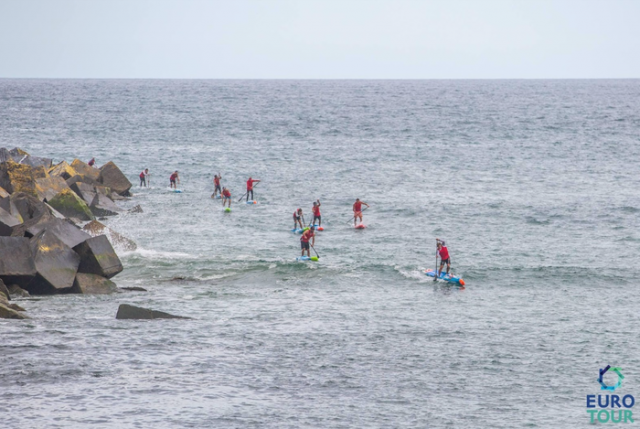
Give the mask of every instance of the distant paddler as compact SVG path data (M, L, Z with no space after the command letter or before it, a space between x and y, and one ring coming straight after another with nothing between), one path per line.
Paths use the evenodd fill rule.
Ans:
M256 183L260 182L261 180L256 179L252 179L250 176L249 179L247 181L247 188L246 199L247 203L249 200L249 194L251 194L251 200L255 199L254 198L253 189L253 184Z
M302 221L304 220L303 211L300 207L293 213L294 229L298 229L297 228L299 224L300 229L304 229L304 227Z
M214 185L214 192L211 197L211 198L215 198L218 192L220 192L221 197L222 195L222 191L220 183L221 177L220 173L216 174L218 175L214 175L213 181Z
M434 279L435 280L440 277L443 269L445 262L447 266L446 274L449 275L450 269L450 258L448 250L445 245L445 241L436 238L437 248L438 253L441 259L439 269L437 275Z
M231 199L231 194L229 190L225 187L222 190L222 202L223 208L224 208L228 201L228 206L230 209Z
M303 233L300 239L301 245L301 256L305 256L305 251L306 249L307 256L311 259L310 252L310 239L311 241L311 246L315 246L315 233L314 228L309 228Z
M173 189L177 189L177 183L178 184L180 184L180 180L179 175L177 170L173 173L171 174L170 179L170 187Z
M370 207L366 202L360 201L358 197L352 207L354 215L354 226L356 226L356 223L359 218L361 224L363 222L362 207L363 203L368 209Z
M147 176L149 176L149 169L147 168L141 172L139 176L140 180L140 187L146 186L144 187L147 187L148 186L147 181Z
M317 225L319 229L321 226L321 215L320 208L321 204L318 198L317 202L313 203L312 211L313 215L313 220L311 224L313 226ZM318 222L316 225L316 221Z

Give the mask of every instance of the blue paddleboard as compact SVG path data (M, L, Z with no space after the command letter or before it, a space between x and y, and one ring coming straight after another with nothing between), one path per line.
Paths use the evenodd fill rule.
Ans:
M466 285L465 284L464 280L451 274L449 275L446 274L446 271L443 270L438 278L438 279L462 286ZM432 269L428 269L424 271L425 275L435 278L436 276L436 272Z
M304 230L299 228L293 228L295 229L291 229L291 232L295 233L302 234Z
M318 258L314 256L315 257L301 256L296 258L297 261L318 261Z

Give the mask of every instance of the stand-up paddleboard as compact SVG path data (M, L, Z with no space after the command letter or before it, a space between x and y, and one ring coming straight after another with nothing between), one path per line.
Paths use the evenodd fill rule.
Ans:
M257 201L253 200L255 201L245 201L247 202L245 203L249 205L258 204Z
M363 224L359 224L354 227L356 229L365 229L366 227L367 226Z
M452 274L447 275L445 271L443 270L438 278L438 279L446 281L450 283L455 284L462 286L466 285L464 281L461 277L457 277ZM436 274L435 270L431 269L428 269L423 272L428 276L436 278Z
M291 230L291 232L301 234L305 231L304 230L299 228L295 228Z
M311 257L305 256L301 256L296 258L297 261L318 261L318 257L315 256Z
M172 192L177 193L182 193L183 191L179 189L173 189Z
M231 212L231 208L227 207L222 210L226 213L230 213Z
M214 199L214 198L217 199L221 199L221 196L220 195L216 195L215 198L212 194L211 198Z
M313 226L315 230L320 231L324 231L324 227L322 227L316 224L313 225Z

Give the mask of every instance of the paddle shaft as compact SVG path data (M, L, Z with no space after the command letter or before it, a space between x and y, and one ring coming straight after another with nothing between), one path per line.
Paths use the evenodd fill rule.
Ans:
M355 214L347 223L349 223L356 218ZM367 210L370 207L367 207L362 210L361 209L361 213Z
M247 195L249 191L246 192L242 195L238 201L239 202ZM261 182L258 182L254 185L253 186L252 191L257 185Z
M314 251L314 252L318 258L319 259L320 257L318 253L313 245L311 245L311 247Z

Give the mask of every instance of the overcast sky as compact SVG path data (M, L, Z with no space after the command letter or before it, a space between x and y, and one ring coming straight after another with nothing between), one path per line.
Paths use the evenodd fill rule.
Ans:
M640 0L120 0L0 0L0 77L35 78L191 78L372 79L545 78L640 78Z

